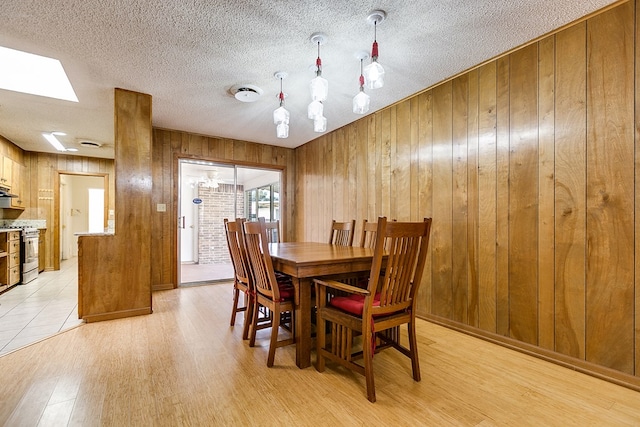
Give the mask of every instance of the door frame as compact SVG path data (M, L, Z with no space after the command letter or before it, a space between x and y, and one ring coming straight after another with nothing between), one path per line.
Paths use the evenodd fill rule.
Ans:
M287 208L286 199L286 193L283 189L286 182L286 166L238 161L232 161L221 159L181 153L174 153L172 173L173 184L172 195L172 203L171 214L173 219L171 222L172 249L171 260L171 277L173 288L178 289L180 281L180 256L179 258L180 242L178 236L179 206L180 174L180 169L179 164L180 160L200 161L209 162L234 167L238 166L242 167L255 168L278 171L281 173L280 207L282 236L286 236L287 221L284 213Z
M60 270L60 251L61 253L60 243L60 175L72 175L90 177L102 177L104 181L104 223L105 229L108 225L109 195L109 173L103 173L80 172L68 171L58 171L55 172L54 179L54 191L53 234L53 266L54 270Z

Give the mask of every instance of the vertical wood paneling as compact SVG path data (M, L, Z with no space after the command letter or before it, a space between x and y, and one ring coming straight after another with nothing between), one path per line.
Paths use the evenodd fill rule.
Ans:
M452 80L452 134L453 166L452 235L452 252L456 255L452 257L453 301L453 320L466 323L468 311L468 249L467 245L468 207L468 174L467 167L468 161L467 157L468 143L468 94L469 88L468 73Z
M410 159L409 161L410 165L408 179L410 183L409 190L409 194L419 194L419 187L418 180L420 168L419 161L419 145L420 141L419 136L419 101L418 97L412 97L409 101L411 106L410 131ZM424 218L420 216L419 207L419 197L410 197L410 219L413 221L419 221Z
M634 348L635 358L635 367L634 372L636 376L640 375L640 326L640 295L640 262L639 262L640 252L640 174L636 173L634 198L635 202L635 272L635 303L634 307L635 317L635 344ZM635 96L634 105L636 106L635 111L634 124L640 123L640 91L640 68L637 64L637 58L640 58L640 26L638 24L640 21L640 1L636 0L635 19L635 78ZM638 170L640 166L640 127L635 125L635 161L634 170Z
M396 110L396 128L395 151L392 174L394 186L393 190L395 194L410 193L411 189L411 183L410 179L411 165L411 104L409 99L398 104ZM397 203L394 204L396 212L391 216L399 221L409 221L411 218L411 197L402 197L397 199Z
M467 324L478 328L479 320L479 296L478 273L479 265L478 261L479 201L478 159L479 149L479 73L477 69L469 73L469 86L468 119L467 171L468 181L467 237L468 305Z
M588 361L624 372L633 373L634 329L634 236L631 232L634 228L634 153L633 126L634 110L633 29L634 21L633 4L629 2L587 21L588 57L587 88L587 292L586 357Z
M556 242L555 270L555 348L558 352L575 357L585 358L585 307L586 201L585 197L586 155L586 24L582 23L556 34L556 119L555 142L556 164L555 204L556 216L555 238Z
M428 91L418 96L419 122L419 153L418 190L419 217L433 217L433 207L432 203L433 185L433 153L432 92ZM431 312L432 308L432 279L433 273L432 260L433 256L432 243L430 242L421 285L418 292L418 314L423 316Z
M432 260L433 269L432 284L432 304L433 314L451 319L454 313L453 266L453 226L452 222L453 198L453 179L452 175L453 167L452 114L452 82L447 82L433 89L433 153L434 157L433 174L433 219L439 226L431 230Z
M496 306L497 313L496 326L496 332L501 335L509 335L509 217L509 174L510 114L509 71L510 57L506 56L497 60L496 93L496 225Z
M496 187L497 183L496 166L497 162L496 141L496 95L497 91L496 82L497 70L496 63L492 62L482 67L478 71L479 86L478 103L478 132L479 136L478 149L478 253L478 327L489 332L496 332L497 287L496 278L497 240L496 227L497 213L496 209L497 203Z
M538 345L543 348L554 350L554 205L554 82L555 37L548 37L538 43L538 73L539 77L538 96L538 118L539 150L538 167L539 173L538 196L539 200L538 233Z
M510 337L532 344L537 344L537 305L530 302L537 300L538 273L537 259L538 197L537 191L538 173L537 60L537 44L532 44L512 54L510 73L510 156L509 193L509 309Z

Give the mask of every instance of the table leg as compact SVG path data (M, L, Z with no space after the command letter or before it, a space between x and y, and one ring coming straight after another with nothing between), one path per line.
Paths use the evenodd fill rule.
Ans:
M295 290L296 298L295 329L296 351L296 364L300 369L311 366L311 279L304 279L293 278L293 282Z

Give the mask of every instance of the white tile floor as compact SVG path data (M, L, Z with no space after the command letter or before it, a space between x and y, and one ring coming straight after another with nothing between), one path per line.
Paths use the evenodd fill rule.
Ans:
M77 305L77 258L62 261L60 270L41 273L35 280L25 285L19 285L0 295L0 356L69 328L74 327L84 322L78 318Z

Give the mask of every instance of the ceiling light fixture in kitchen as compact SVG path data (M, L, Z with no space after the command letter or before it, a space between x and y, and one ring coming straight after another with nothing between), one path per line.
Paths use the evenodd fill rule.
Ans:
M62 136L66 135L65 133L61 132L53 132L49 133L44 133L42 134L44 137L56 150L61 151L67 151L65 147L62 144L57 138L56 136L58 135Z

